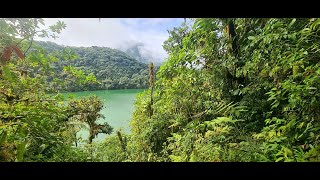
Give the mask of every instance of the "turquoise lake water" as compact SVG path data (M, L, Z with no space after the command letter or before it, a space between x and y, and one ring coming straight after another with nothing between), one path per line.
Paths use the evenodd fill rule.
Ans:
M67 97L73 94L76 98L79 97L94 95L98 96L104 103L104 108L100 111L105 117L105 119L100 119L96 122L102 123L107 122L113 127L115 132L121 128L123 132L129 134L130 132L130 125L129 125L132 115L134 108L134 104L137 94L143 91L143 89L128 89L124 90L112 90L90 91L86 91L67 93L63 93L64 97ZM78 135L87 140L89 132L86 130L81 130ZM93 141L100 141L104 139L107 135L100 133Z

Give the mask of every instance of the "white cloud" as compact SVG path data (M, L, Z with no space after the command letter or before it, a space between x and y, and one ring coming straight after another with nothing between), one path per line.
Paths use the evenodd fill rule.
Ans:
M50 41L57 42L55 43L71 46L101 46L119 49L121 47L128 47L132 44L140 42L144 44L140 53L145 53L150 55L154 58L163 60L167 55L162 47L163 42L168 38L168 32L161 26L170 27L175 19L166 18L140 19L142 18L120 19L112 19L110 18L106 19L92 18L60 18L58 19L45 19L46 25L51 25L60 20L65 22L67 26L59 36L59 38L55 40L50 39ZM49 40L49 39L41 39L44 40Z
M151 26L160 24L165 23L167 23L173 20L172 18L130 18L128 19L122 19L122 21L130 25L144 25Z

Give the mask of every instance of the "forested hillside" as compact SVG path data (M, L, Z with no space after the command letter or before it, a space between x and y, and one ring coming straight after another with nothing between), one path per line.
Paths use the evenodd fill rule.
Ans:
M94 90L109 89L135 89L137 88L142 89L147 87L147 77L148 73L147 68L147 64L138 61L124 52L118 50L105 47L65 47L52 42L36 42L35 44L45 49L47 53L60 52L65 52L64 56L60 56L57 62L53 63L54 74L47 79L56 82L57 86L60 90L69 91ZM65 81L69 78L65 73L63 67L68 66L68 64L72 66L86 74L92 74L96 77L97 81L96 83L86 84L78 84L71 80ZM72 60L68 59L72 55Z

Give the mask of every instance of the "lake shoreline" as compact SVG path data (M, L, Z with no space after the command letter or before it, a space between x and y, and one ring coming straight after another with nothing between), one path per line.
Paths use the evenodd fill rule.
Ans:
M131 88L129 89L107 89L95 90L91 90L75 91L68 91L52 92L46 92L49 94L57 94L72 93L87 92L103 91L107 91L122 90L148 90L148 88L144 89L138 88Z

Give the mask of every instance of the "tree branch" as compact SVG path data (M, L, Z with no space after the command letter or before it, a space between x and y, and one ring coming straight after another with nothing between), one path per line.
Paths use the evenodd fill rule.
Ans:
M33 38L35 37L32 37L31 41L28 48L27 49L24 53L24 56L26 56L26 54L31 47L33 42Z

